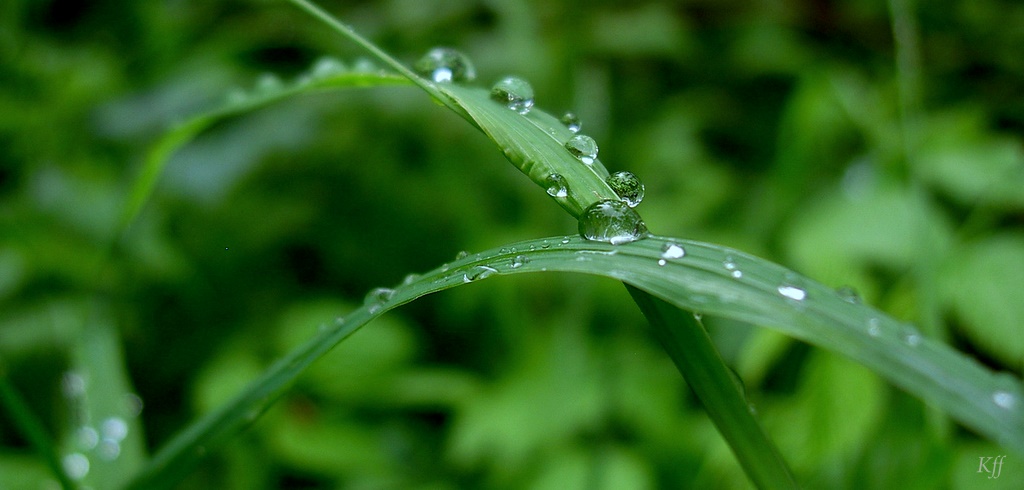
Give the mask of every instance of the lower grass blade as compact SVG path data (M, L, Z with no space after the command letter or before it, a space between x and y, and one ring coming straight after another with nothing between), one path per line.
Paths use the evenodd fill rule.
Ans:
M635 287L627 285L627 289L650 323L655 334L706 409L708 414L733 451L748 476L759 489L797 488L797 484L780 454L754 417L747 401L733 380L732 376L704 328L694 316Z

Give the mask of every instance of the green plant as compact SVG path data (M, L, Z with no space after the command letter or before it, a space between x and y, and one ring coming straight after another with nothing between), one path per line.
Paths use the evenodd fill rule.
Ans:
M847 291L837 292L786 269L737 250L688 240L647 236L631 210L618 209L626 228L616 231L617 245L568 236L530 240L467 256L402 283L398 288L373 290L363 306L287 355L238 397L190 427L147 462L141 463L141 443L135 442L136 457L119 459L117 467L140 472L128 485L143 488L172 484L203 456L253 421L314 361L361 326L385 312L432 292L504 274L566 271L605 276L625 282L673 360L696 391L753 481L761 487L791 486L788 471L750 415L747 404L702 327L689 313L772 327L800 340L850 357L975 430L1016 451L1024 449L1024 420L1019 379L993 373L938 341L863 304ZM290 86L268 81L260 93L188 122L162 140L151 153L119 223L126 229L141 211L172 151L221 117L243 112L294 94L335 87L414 83L488 135L513 163L577 219L600 200L619 198L603 179L609 175L599 160L586 167L562 145L574 134L557 119L536 108L523 115L495 102L488 90L425 80L305 2L295 2L362 45L404 78L374 68L321 70ZM112 339L100 328L95 343L83 342L81 349L111 350ZM26 432L39 434L29 413L15 409ZM32 438L44 454L54 454L42 436ZM9 406L20 407L17 396L4 385ZM82 353L81 364L112 355ZM98 413L115 412L118 408L89 408ZM104 323L99 311L90 323ZM124 380L112 392L126 392Z

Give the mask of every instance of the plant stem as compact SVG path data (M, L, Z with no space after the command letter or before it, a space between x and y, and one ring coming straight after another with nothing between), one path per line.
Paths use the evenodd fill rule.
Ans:
M2 367L0 367L0 401L6 406L14 425L20 429L23 435L43 458L64 490L72 490L78 488L65 472L57 455L55 447L41 422L32 412L20 394L11 383Z
M627 284L627 289L650 323L655 335L669 354L678 369L704 406L712 421L723 436L751 480L758 487L764 489L798 488L796 483L785 462L752 414L744 396L737 388L735 381L704 328L692 315L654 296Z

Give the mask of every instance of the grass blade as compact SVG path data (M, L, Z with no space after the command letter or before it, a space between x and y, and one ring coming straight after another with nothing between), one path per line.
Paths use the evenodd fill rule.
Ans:
M570 236L520 242L469 256L424 274L415 281L397 286L392 297L384 303L366 305L352 312L343 322L326 330L277 363L232 402L201 419L159 451L128 488L169 488L201 458L258 417L311 363L374 318L394 308L428 294L501 275L557 271L584 273L620 280L680 308L766 326L859 361L883 377L1009 449L1024 453L1024 391L1019 380L1009 375L996 374L940 342L914 335L908 327L865 305L847 302L836 292L770 262L722 246L656 236L625 245L614 246ZM663 247L673 243L685 248L686 256L661 263ZM740 280L721 265L728 255L744 274ZM794 300L795 294L784 286L804 291L803 300ZM479 275L479 271L493 269L493 273Z
M797 488L797 484L777 449L751 414L749 405L744 396L737 388L725 364L704 328L692 314L687 314L678 308L628 284L627 289L652 326L656 335L704 406L715 425L733 450L745 472L758 488Z

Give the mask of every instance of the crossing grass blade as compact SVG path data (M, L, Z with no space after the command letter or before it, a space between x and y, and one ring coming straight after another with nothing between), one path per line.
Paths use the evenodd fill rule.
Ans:
M570 236L530 240L475 254L428 272L411 282L397 286L389 301L361 307L278 362L244 392L223 407L201 419L159 451L128 488L167 488L173 486L198 460L257 418L310 364L368 322L390 310L428 294L504 275L558 271L589 274L619 280L681 309L738 320L767 327L859 361L879 375L1009 449L1024 453L1024 391L1018 378L994 373L940 342L924 337L909 338L909 327L868 306L853 303L831 289L770 262L722 246L657 236L625 245L614 246ZM685 256L675 259L662 259L663 248L673 243L685 249ZM805 297L799 301L778 292L783 285L804 290ZM740 280L721 265L728 255L744 274ZM496 271L484 279L472 280L481 266Z

